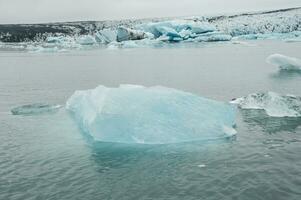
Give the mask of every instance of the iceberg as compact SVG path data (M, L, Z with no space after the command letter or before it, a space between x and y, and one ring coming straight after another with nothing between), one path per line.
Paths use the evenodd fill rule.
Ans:
M17 107L12 109L11 112L14 115L32 115L46 113L59 111L58 110L63 106L59 105L54 105L42 103L37 103L33 104L30 104Z
M131 29L123 27L119 27L117 30L117 41L119 42L131 40L141 40L149 37L149 35L142 31L136 30Z
M274 55L270 55L266 60L267 63L280 67L281 70L288 70L292 71L297 70L301 70L301 60L296 58L290 57L284 55L278 54L272 54Z
M155 38L164 38L165 41L171 41L175 42L188 39L197 37L198 35L210 32L216 31L216 28L212 25L207 22L197 22L190 20L174 20L172 21L168 21L154 22L137 25L136 28L145 32L151 33L154 37Z
M202 34L195 38L194 41L201 42L211 42L226 41L230 41L232 38L232 36L230 35L218 32L209 32L211 33Z
M81 36L77 39L77 42L82 45L92 45L96 43L96 41L95 37L94 37L90 35L83 35Z
M110 88L100 85L94 89L82 91L77 91L70 97L66 103L66 107L73 115L83 132L97 141L107 142L128 143L161 144L185 142L201 140L208 140L232 137L237 132L232 128L235 124L235 118L236 108L231 104L208 99L186 92L160 86L152 87L148 87L133 85L121 85L117 88Z
M231 101L231 103L236 104L237 104L239 108L244 109L256 109L263 110L267 113L266 114L272 117L301 117L301 97L296 96L292 95L281 95L277 93L273 92L265 92L261 93L256 93L250 94L244 97L238 98Z
M117 37L117 32L115 30L109 29L104 29L99 31L95 34L95 38L97 42L102 43L110 43L116 41Z

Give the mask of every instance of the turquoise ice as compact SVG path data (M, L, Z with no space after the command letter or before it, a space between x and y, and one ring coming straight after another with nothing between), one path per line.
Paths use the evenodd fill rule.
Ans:
M153 87L147 87L132 85L122 85L118 88L108 88L104 86L99 86L94 89L82 91L76 91L69 99L66 104L66 108L73 113L75 119L83 131L97 141L125 143L134 143L157 144L173 143L224 138L231 137L237 133L233 128L235 124L235 106L229 104L208 99L186 92L159 86Z
M301 117L301 97L293 95L284 95L273 92L269 91L271 92L265 92L253 93L241 98L234 99L231 103L236 104L237 104L239 108L248 110L250 109L263 110L267 113L266 114L272 117Z

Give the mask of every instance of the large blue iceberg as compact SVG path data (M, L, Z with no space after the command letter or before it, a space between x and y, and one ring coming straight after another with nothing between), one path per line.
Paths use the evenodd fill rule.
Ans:
M207 99L193 94L177 90L159 86L153 87L147 87L132 85L122 85L118 88L108 88L104 86L99 86L94 89L82 91L76 91L69 99L66 104L66 108L70 110L81 129L96 141L126 143L162 144L217 139L231 137L237 133L233 128L235 124L235 115L236 107L230 104Z

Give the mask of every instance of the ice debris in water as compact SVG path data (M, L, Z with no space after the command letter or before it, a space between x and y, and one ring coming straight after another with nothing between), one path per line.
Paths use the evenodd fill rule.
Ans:
M231 103L236 104L242 109L257 109L264 110L269 116L274 117L301 117L301 97L296 96L292 95L281 95L277 93L273 92L265 92L261 93L256 93L250 94L244 97L238 98L231 101Z
M77 49L87 49L101 47L106 43L108 48L128 47L155 46L164 44L164 42L170 43L177 42L210 42L236 40L279 39L289 42L301 42L301 32L301 8L292 8L288 9L273 10L262 12L241 13L230 15L197 16L173 18L150 19L113 21L94 21L57 23L17 25L16 26L4 25L2 32L0 29L0 42L5 42L4 48L18 48L34 52L56 52ZM3 43L0 47L3 48Z
M225 138L233 136L237 132L232 128L235 124L235 115L236 109L233 105L208 99L186 92L160 86L152 87L147 87L132 85L120 85L119 88L110 88L103 86L99 86L94 89L82 91L76 91L68 100L66 104L66 108L71 111L82 130L97 141L125 143L161 144Z
M131 40L141 40L147 38L152 37L152 35L139 30L135 30L123 27L119 27L117 30L117 41L119 42Z
M197 22L189 20L174 20L172 21L165 21L152 23L148 23L137 25L136 28L145 32L151 33L154 37L154 38L163 40L168 41L173 41L175 42L189 39L198 37L200 35L205 33L217 31L215 27L207 22Z
M60 105L54 105L42 103L36 103L34 104L30 104L17 107L12 109L11 111L13 115L32 115L46 113L58 111L62 106Z
M77 42L82 45L92 45L96 43L96 41L95 37L94 37L90 35L83 35L81 36L77 39Z
M98 31L95 35L96 41L100 43L108 43L115 42L117 37L117 32L115 30L109 29L105 29Z
M301 60L296 58L290 57L284 55L278 54L274 54L272 55L271 55L266 59L267 63L274 65L279 66L281 70L301 70Z

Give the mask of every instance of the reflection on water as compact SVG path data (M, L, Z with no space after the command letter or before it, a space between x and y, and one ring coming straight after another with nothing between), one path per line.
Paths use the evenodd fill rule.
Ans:
M295 132L295 131L301 124L301 117L271 117L266 114L263 110L253 110L249 109L251 110L240 110L240 111L242 115L244 123L245 122L250 126L260 126L263 130L264 132L272 134L273 133L281 132L285 131L290 132Z
M269 149L276 149L284 147L287 145L294 143L300 143L301 141L301 140L295 139L291 139L287 140L279 138L274 138L270 139L267 139L263 141L263 144Z
M174 160L174 162L181 160L191 159L195 159L196 154L200 156L204 156L209 149L216 149L223 148L232 144L232 142L235 142L235 136L230 139L221 139L205 141L198 141L182 143L170 144L148 145L150 144L128 144L90 141L91 153L91 159L94 160L97 165L97 171L100 173L106 173L111 170L115 170L120 169L137 167L138 163L146 166L151 165L151 163L158 165L160 162L164 163L168 160ZM163 167L159 165L158 167Z
M285 70L280 70L276 73L274 73L270 75L271 78L283 80L295 78L301 78L301 70L295 70L291 71Z

